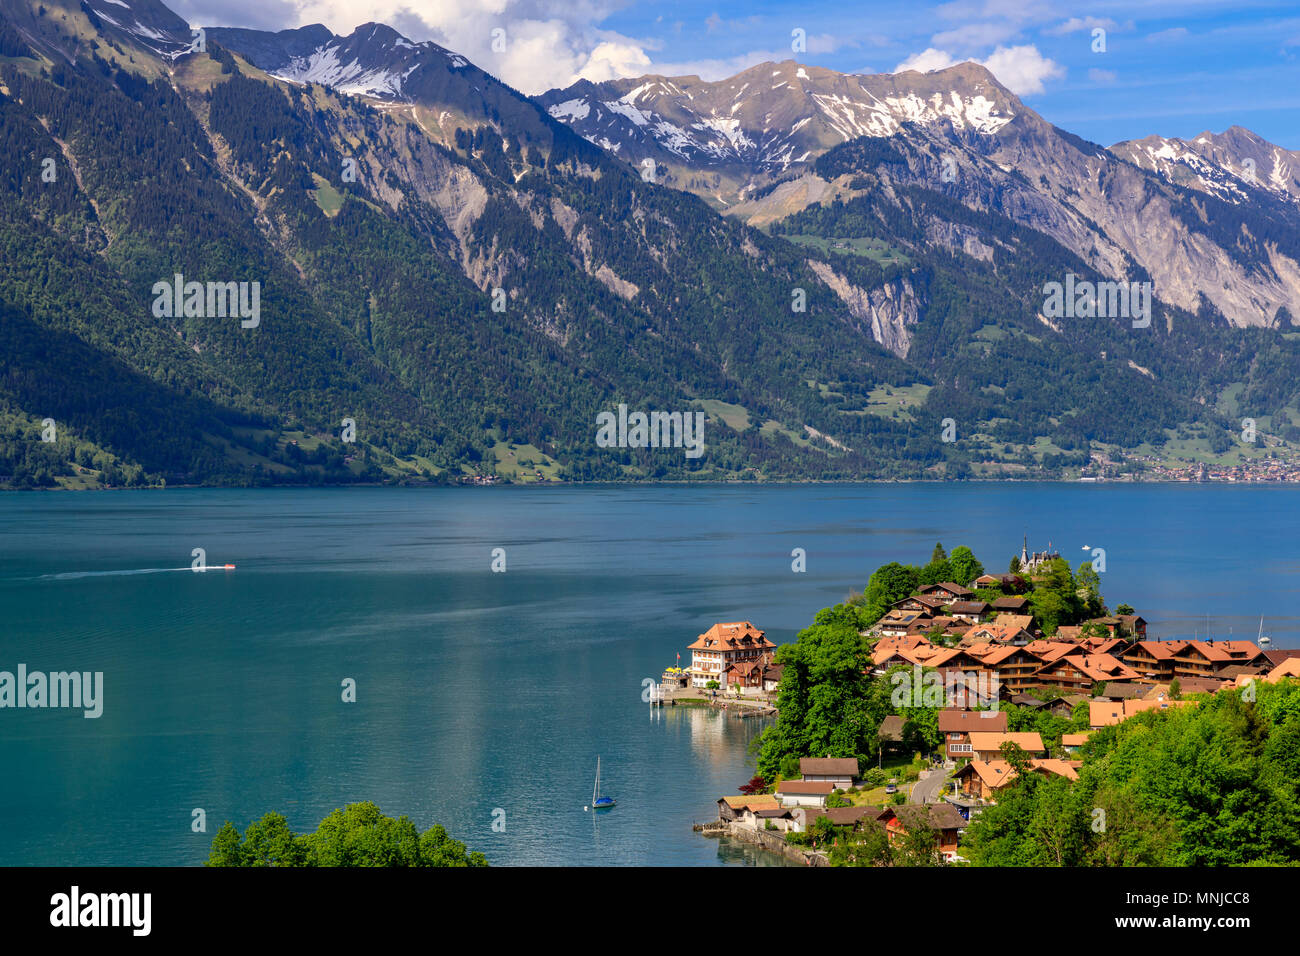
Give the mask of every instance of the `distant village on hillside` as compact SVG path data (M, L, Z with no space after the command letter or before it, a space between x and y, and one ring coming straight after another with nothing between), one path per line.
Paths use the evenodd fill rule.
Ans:
M964 584L951 580L922 583L864 615L872 619L859 633L870 642L870 676L890 679L912 695L879 724L878 766L868 768L856 757L805 756L772 781L756 777L741 793L718 800L718 822L701 827L705 832L735 835L814 866L827 864L815 844L833 841L835 832L876 827L893 847L905 845L909 828L932 832L935 861L962 863L960 837L971 819L1017 779L1019 768L1077 780L1078 752L1092 733L1146 711L1196 705L1195 696L1300 676L1300 650L1268 650L1248 640L1148 640L1146 620L1128 606L1069 624L1043 619L1052 604L1036 592L1046 577L1063 573L1073 583L1064 558L1052 551L1030 553L1026 546L1004 574L981 573ZM738 715L776 712L783 674L780 650L752 621L716 623L687 646L691 666L666 670L658 703L701 697ZM926 755L908 716L918 704L937 709L938 746ZM937 545L934 561L949 559ZM820 841L810 835L822 826Z

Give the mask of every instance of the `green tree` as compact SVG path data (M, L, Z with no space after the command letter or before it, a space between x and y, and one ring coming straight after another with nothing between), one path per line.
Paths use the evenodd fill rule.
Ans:
M919 581L919 570L913 566L892 562L878 568L871 576L864 591L865 612L872 623L885 613L890 605L911 595L917 588Z
M949 559L953 581L964 586L968 586L977 578L984 574L984 568L969 547L960 546L954 549Z
M228 820L214 838L206 865L214 867L303 866L318 867L483 867L488 865L483 853L466 851L464 844L450 838L443 827L437 824L422 834L407 817L387 818L374 803L363 802L335 810L321 822L314 834L294 835L281 813L269 812L261 820L250 824L242 837Z

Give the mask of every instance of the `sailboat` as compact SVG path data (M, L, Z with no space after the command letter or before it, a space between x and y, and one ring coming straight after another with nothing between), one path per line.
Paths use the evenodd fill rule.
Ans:
M600 795L600 758L598 755L598 761L595 781L593 789L592 810L601 810L613 808L616 802L613 798Z
M1271 644L1271 637L1262 634L1262 629L1263 619L1261 615L1260 627L1257 642L1258 646L1262 647L1266 647Z

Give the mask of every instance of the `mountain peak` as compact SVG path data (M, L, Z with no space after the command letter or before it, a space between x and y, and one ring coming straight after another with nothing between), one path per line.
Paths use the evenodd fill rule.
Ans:
M936 72L869 75L846 74L789 60L762 62L724 80L705 81L696 76L667 77L652 75L593 84L584 80L564 90L553 90L537 98L553 118L565 122L590 141L636 163L645 158L691 166L748 166L771 172L809 161L829 148L859 136L890 136L906 124L950 124L955 131L992 135L1022 110L1019 100L979 64L964 63Z

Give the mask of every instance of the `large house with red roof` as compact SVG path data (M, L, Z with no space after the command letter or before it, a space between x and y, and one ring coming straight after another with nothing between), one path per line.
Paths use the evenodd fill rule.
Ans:
M762 687L764 670L771 662L776 646L766 638L765 633L750 622L736 622L716 623L687 647L693 653L690 671L692 687L703 688L711 681L717 681L722 688L738 684L743 688Z

